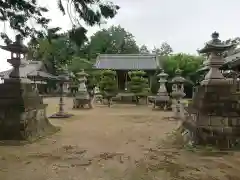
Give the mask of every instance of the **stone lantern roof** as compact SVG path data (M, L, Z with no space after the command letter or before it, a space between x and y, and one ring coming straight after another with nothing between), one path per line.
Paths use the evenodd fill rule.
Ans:
M84 70L83 68L80 73L79 71L77 74L78 80L78 81L82 82L86 82L87 80L88 75L89 76Z
M176 76L173 78L171 82L176 84L180 84L185 83L188 81L183 77L181 76L182 70L181 70L178 68L175 72Z
M21 35L16 35L15 40L16 41L12 43L7 45L8 46L4 46L0 45L0 48L7 51L11 52L16 53L26 54L28 51L27 45L26 47L23 43L23 41Z
M159 78L159 82L162 80L166 80L167 79L169 75L164 72L164 70L161 70L163 71L156 76Z
M84 70L83 68L80 73L79 71L77 74L77 76L82 77L87 77L88 75Z
M224 64L223 53L224 52L233 46L235 44L226 44L220 40L217 38L219 38L219 34L216 32L215 31L212 35L212 40L206 43L205 47L202 49L198 51L201 53L208 53L208 59L205 65L209 67L209 70L204 79L201 83L201 85L214 85L218 84L219 85L223 85L228 83L224 78L224 77L220 71L219 70L220 67Z
M210 41L206 42L205 46L201 49L197 51L200 53L209 53L214 51L217 52L223 52L229 49L235 45L233 44L227 44L220 40L219 39L219 33L217 33L216 31L211 35L212 39Z

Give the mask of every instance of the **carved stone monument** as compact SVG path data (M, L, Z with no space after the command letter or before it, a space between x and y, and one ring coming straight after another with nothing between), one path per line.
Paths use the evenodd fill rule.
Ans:
M4 79L4 83L0 85L0 140L3 142L10 142L7 140L10 140L20 144L26 142L31 142L50 133L55 132L60 129L51 125L46 116L46 109L47 105L43 103L42 97L39 96L38 92L35 91L30 79L28 79L23 67L24 67L29 63L25 59L25 55L28 50L22 43L22 39L20 35L17 34L15 42L6 46L0 46L3 49L11 52L11 58L7 60L13 67L13 68L8 78Z
M172 79L172 95L171 93L172 99L172 109L174 113L174 118L178 118L176 119L183 118L184 116L184 106L182 100L182 99L185 95L184 90L184 84L186 81L186 79L181 76L181 70L179 69L178 68L175 72L176 76Z
M84 108L85 104L86 106L87 104L89 109L93 108L92 103L92 99L89 94L86 87L86 83L88 74L84 72L84 70L80 71L82 72L77 73L77 75L79 78L78 80L80 84L79 85L78 91L75 95L73 102L73 108Z
M206 65L210 67L209 71L206 75L204 79L196 89L192 102L187 109L188 115L183 122L183 126L189 133L190 140L194 143L204 145L208 144L215 145L221 148L230 148L234 146L239 143L240 137L240 118L239 114L240 110L239 103L240 95L236 91L235 85L232 84L233 81L225 78L218 68L222 66L224 61L222 56L224 52L233 46L232 44L226 44L219 40L219 35L216 31L212 35L212 40L206 43L205 47L198 52L208 54L208 60Z
M156 106L163 110L168 109L168 105L169 105L170 98L166 89L166 87L165 83L167 82L168 74L165 73L163 69L161 73L157 75L159 79L159 81L158 81L160 85L158 91L157 95L154 100L153 107L155 110Z

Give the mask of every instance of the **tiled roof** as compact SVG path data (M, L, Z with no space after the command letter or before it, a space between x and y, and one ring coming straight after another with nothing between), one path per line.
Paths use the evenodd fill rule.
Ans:
M153 54L100 54L97 58L95 65L96 68L99 69L105 69L124 70L154 70L158 68L159 67L159 63L157 55Z
M35 71L30 72L27 76L30 77L35 77L38 78L36 77L51 79L57 79L57 77L50 74L46 72L37 70Z
M240 59L240 51L236 51L234 54L230 55L225 58L225 63L233 61L237 59Z
M239 48L237 49L236 49L230 53L227 57L224 58L224 63L222 67L219 68L222 69L228 69L228 65L230 64L234 66L234 65L238 65L240 62L239 63L240 57L240 48ZM198 71L198 72L205 71L209 70L210 69L209 66L202 66Z
M42 66L43 68L43 63L40 61L28 61L28 64L25 66L20 66L19 70L20 76L21 77L25 77L29 74L35 71L41 70ZM4 78L8 78L10 73L12 72L12 69L9 70L0 72L0 76Z

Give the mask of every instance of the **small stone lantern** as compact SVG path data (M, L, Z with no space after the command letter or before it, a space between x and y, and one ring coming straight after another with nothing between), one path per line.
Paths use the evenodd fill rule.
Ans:
M78 94L79 96L81 93L82 97L82 98L89 99L89 96L86 85L87 79L88 74L83 70L81 72L77 73L79 83Z
M68 118L72 116L73 116L73 114L69 114L69 113L64 111L64 101L63 96L64 92L63 87L65 82L69 82L70 80L68 73L66 70L63 70L62 74L61 74L58 76L57 77L59 82L60 90L59 108L58 112L54 114L49 118Z
M154 109L157 106L161 108L162 109L167 108L168 103L170 99L168 93L166 89L166 87L165 83L167 82L168 74L165 73L163 69L162 72L157 75L157 76L159 79L159 81L158 81L160 85L158 91L157 96L155 98L154 105Z
M186 81L186 79L181 76L181 70L179 69L178 68L175 72L176 76L172 79L172 84L173 82L172 88L173 108L175 118L179 118L183 116L184 112L184 108L183 104L182 99L185 95L184 90L184 84Z
M92 108L92 104L91 100L92 100L89 94L86 86L87 78L88 74L83 70L81 72L77 73L79 83L80 83L79 85L78 92L77 92L73 101L73 108L79 108L79 107L83 108L84 106L84 105L88 104L88 107L91 108Z

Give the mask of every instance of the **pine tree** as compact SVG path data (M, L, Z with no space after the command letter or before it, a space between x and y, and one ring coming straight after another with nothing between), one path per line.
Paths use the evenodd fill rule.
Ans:
M116 74L116 72L112 70L104 70L103 72L102 70L101 77L99 85L100 83L100 91L104 98L106 98L108 101L108 106L110 107L112 99L112 97L116 96L117 92Z
M130 73L129 71L129 75L131 80L129 83L129 88L130 92L134 93L136 100L136 104L140 103L139 102L139 99L142 97L147 96L147 95L149 91L148 81L144 76L146 73L143 71L131 71Z

